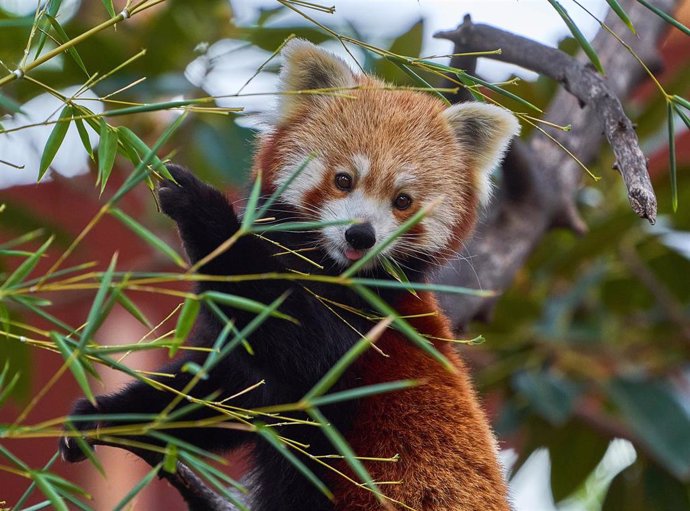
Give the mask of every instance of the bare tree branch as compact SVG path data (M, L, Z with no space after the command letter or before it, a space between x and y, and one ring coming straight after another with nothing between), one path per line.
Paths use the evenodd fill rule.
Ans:
M633 209L653 222L656 212L656 203L646 170L646 160L640 150L632 125L623 112L618 98L626 98L644 76L644 71L634 57L603 28L592 43L607 71L606 80L588 66L557 50L485 25L474 25L466 19L456 31L441 33L445 37L453 37L456 44L454 53L502 48L503 54L484 57L515 63L546 74L564 83L565 89L556 94L544 119L560 125L572 124L573 129L570 133L557 132L552 135L583 162L590 162L597 155L605 133L614 148L619 168L625 168L625 179ZM459 259L448 264L440 271L435 280L447 284L503 291L510 283L514 275L550 228L566 226L578 233L585 232L585 227L577 212L575 197L580 185L581 172L578 164L542 133L536 131L528 141L513 143L504 165L503 187ZM643 61L655 68L658 61L657 44L668 25L632 0L625 6L641 38L627 34L623 38ZM456 328L461 329L472 319L487 320L496 300L472 297L442 296L441 302ZM615 14L610 13L605 23L617 33L625 34L628 30ZM677 0L657 0L654 4L669 13L677 4Z

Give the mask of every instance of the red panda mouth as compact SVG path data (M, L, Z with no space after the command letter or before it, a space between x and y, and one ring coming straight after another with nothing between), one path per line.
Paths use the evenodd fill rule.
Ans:
M349 247L345 249L344 253L347 259L351 261L355 261L360 259L364 256L364 251L355 249L350 247Z

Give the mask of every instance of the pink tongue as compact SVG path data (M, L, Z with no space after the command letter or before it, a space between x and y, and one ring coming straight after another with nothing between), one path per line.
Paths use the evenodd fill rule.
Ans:
M348 249L345 249L345 255L349 260L354 261L361 259L364 254L363 251L358 250L350 248L346 248Z

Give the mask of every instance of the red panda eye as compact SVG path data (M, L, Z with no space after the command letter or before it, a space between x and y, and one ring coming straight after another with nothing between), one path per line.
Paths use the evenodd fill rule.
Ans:
M344 173L340 173L335 176L335 183L338 189L345 191L348 191L352 189L352 177Z
M405 210L410 207L412 203L412 199L409 195L405 194L401 194L397 196L394 202L394 207L399 210Z

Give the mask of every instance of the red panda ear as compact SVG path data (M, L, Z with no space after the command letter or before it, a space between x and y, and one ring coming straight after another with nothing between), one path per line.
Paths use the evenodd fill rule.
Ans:
M305 40L296 38L289 41L282 50L283 64L280 74L280 88L282 92L329 88L349 88L357 85L357 78L345 61L335 55L316 46ZM284 120L298 107L306 101L314 100L320 96L314 95L298 95L286 94L281 97L279 111L279 121Z
M464 153L468 158L470 167L474 169L474 184L479 194L481 203L486 204L490 198L491 190L490 173L501 161L511 139L520 132L520 126L515 116L509 110L490 104L475 102L467 102L453 105L444 111L443 115L450 124L455 133Z

